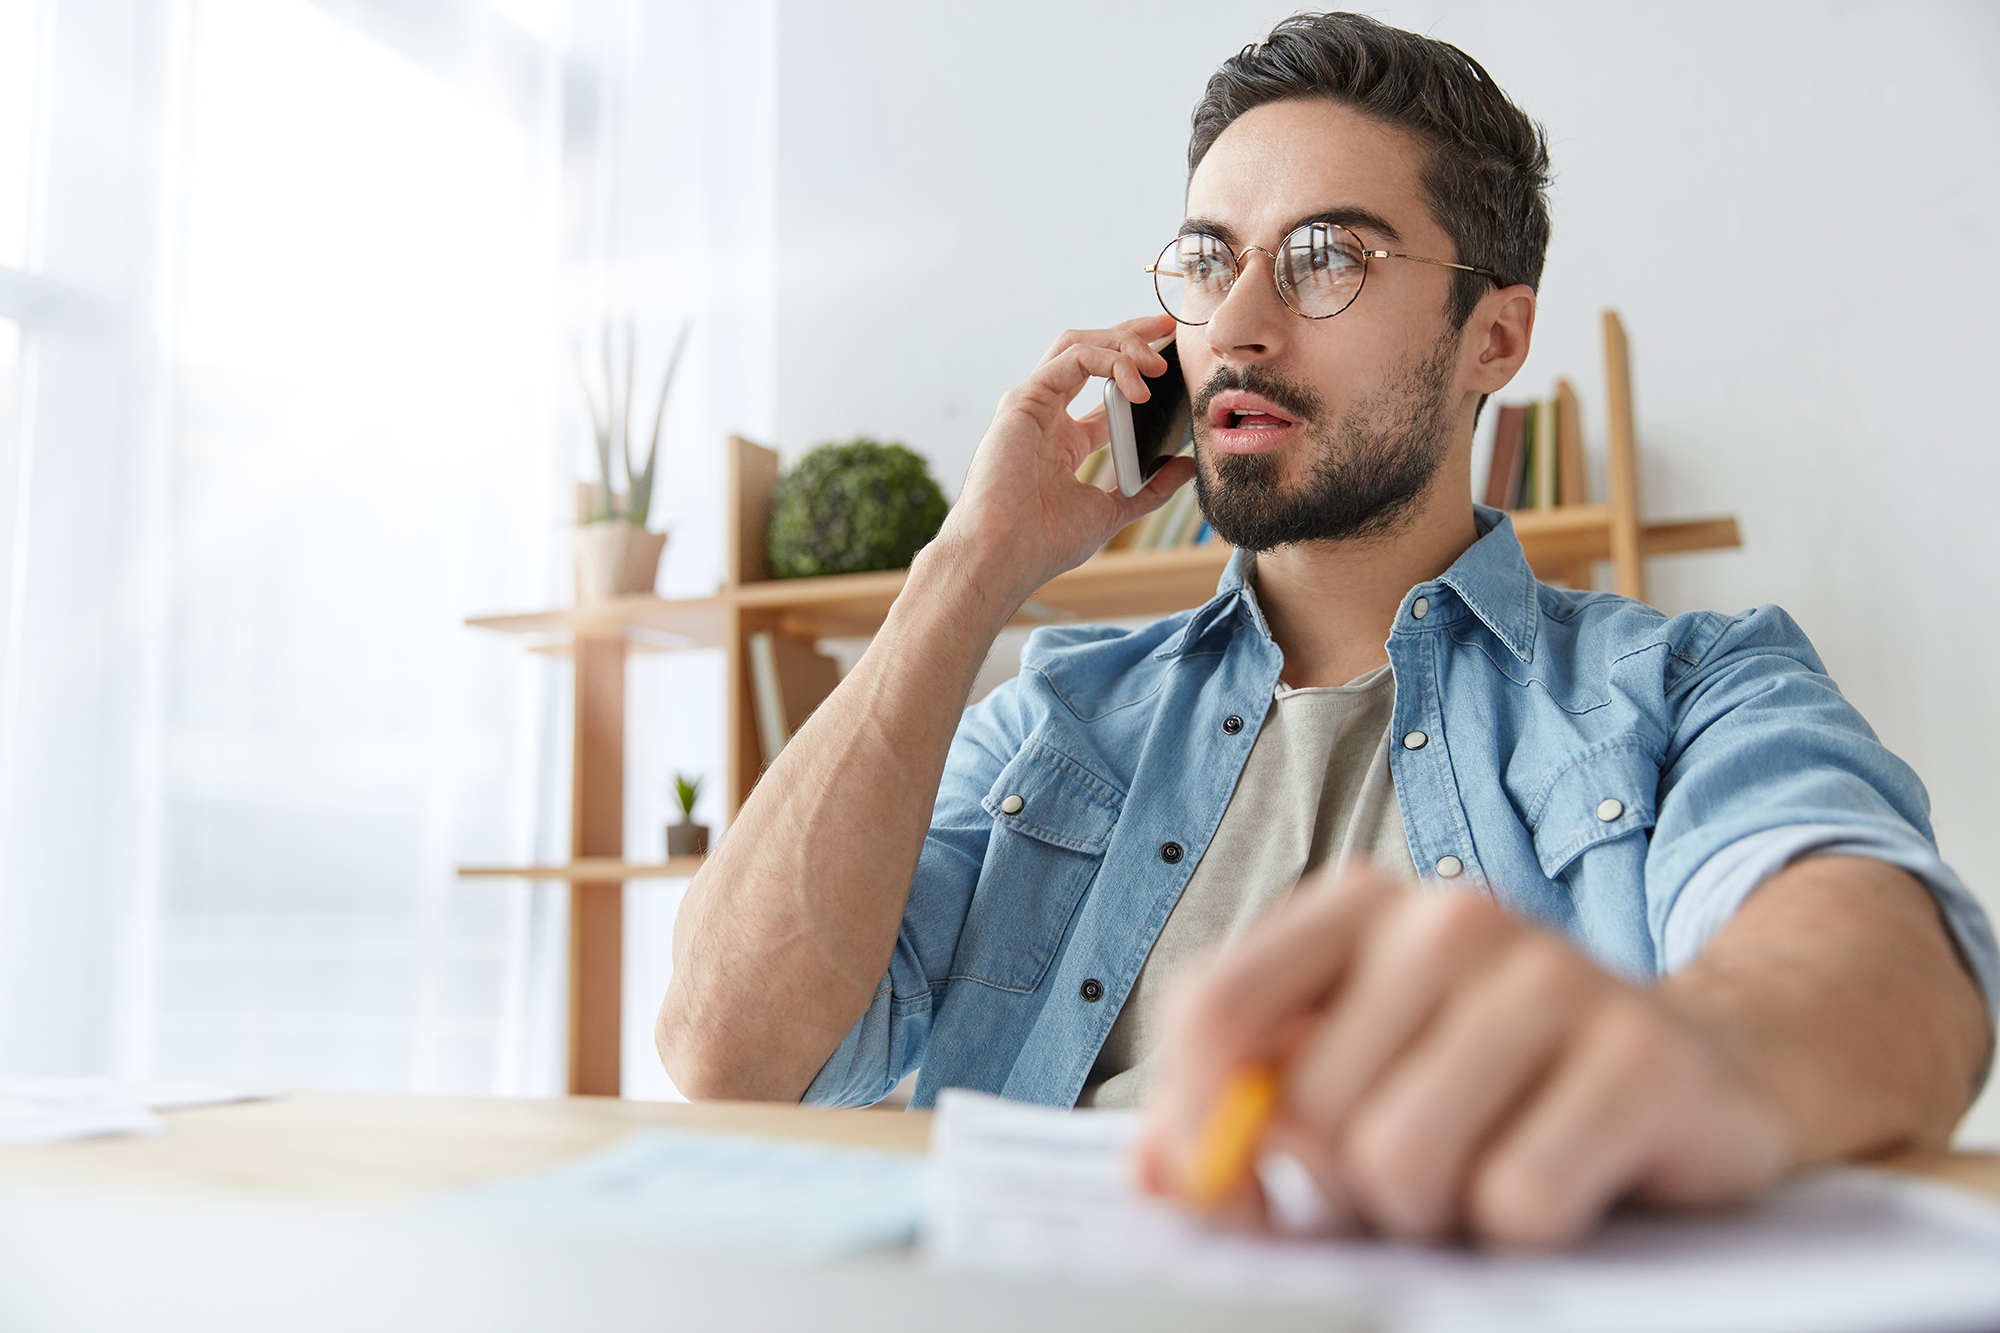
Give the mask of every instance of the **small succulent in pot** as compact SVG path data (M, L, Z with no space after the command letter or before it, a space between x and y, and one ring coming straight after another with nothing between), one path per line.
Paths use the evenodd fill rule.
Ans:
M700 776L691 778L676 772L673 787L673 798L681 813L681 820L666 827L668 857L706 854L709 830L706 826L693 823L693 814L703 780Z
M773 487L766 545L773 578L805 577L904 568L940 528L949 506L923 458L899 444L886 444L863 437L844 443L822 445L805 454Z

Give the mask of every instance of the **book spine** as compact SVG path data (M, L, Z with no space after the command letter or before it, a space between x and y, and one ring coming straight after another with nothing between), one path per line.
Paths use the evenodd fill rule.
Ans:
M1515 507L1523 454L1526 408L1518 405L1501 405L1498 410L1485 502L1490 508L1508 509Z
M1091 485L1101 484L1100 472L1110 459L1109 448L1099 448L1088 455L1077 468L1076 475L1079 481Z
M1583 504L1588 502L1579 405L1572 385L1566 379L1557 381L1556 389L1558 478L1557 487L1557 503L1564 505Z
M748 636L747 645L753 685L753 700L764 763L767 767L775 761L789 739L772 635L768 632L757 632Z
M1509 508L1525 508L1532 504L1534 468L1534 455L1538 441L1539 404L1530 402L1525 408L1521 462L1515 473Z
M1168 549L1181 545L1189 530L1190 518L1198 513L1192 484L1186 484L1177 491L1169 507L1170 511L1162 528L1157 549Z
M1143 521L1143 525L1134 545L1135 549L1150 550L1157 548L1162 533L1178 498L1177 494L1151 512Z
M1205 520L1194 492L1194 487L1191 482L1187 488L1189 499L1184 511L1177 538L1173 544L1179 547L1193 546L1199 531L1204 525Z
M1537 416L1537 460L1536 485L1533 503L1537 509L1554 508L1557 498L1557 404L1553 398L1540 404Z

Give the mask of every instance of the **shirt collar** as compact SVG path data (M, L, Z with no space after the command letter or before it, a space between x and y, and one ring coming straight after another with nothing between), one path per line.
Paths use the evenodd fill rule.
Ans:
M1228 621L1232 612L1242 613L1265 639L1271 639L1271 632L1255 597L1253 574L1255 554L1238 547L1233 552L1219 580L1214 596L1191 614L1181 633L1170 638L1154 655L1156 659L1168 659L1186 652L1207 633Z
M1474 504L1475 523L1481 535L1438 580L1458 594L1472 612L1523 663L1533 659L1538 623L1537 581L1516 536L1509 516L1504 511Z
M1475 503L1474 514L1479 537L1436 581L1453 590L1474 614L1521 662L1532 660L1537 633L1537 583L1506 512ZM1271 632L1254 594L1254 553L1240 548L1233 553L1218 583L1215 596L1191 616L1181 635L1166 644L1156 656L1169 657L1184 651L1233 607L1238 607L1267 639Z

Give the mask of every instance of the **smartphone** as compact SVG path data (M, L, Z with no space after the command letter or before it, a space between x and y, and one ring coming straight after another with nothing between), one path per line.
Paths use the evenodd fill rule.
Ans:
M1172 337L1154 347L1167 361L1167 369L1159 375L1146 377L1153 394L1147 401L1133 405L1112 380L1107 380L1104 395L1117 483L1122 494L1128 497L1135 495L1155 471L1183 448L1191 428L1191 406L1185 378Z

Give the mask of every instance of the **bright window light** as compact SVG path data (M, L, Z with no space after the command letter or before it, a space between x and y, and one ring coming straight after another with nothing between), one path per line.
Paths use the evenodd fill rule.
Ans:
M7 577L12 553L10 549L19 519L15 511L18 462L16 444L19 427L19 392L20 328L14 322L0 318L0 581ZM8 636L4 620L0 618L0 679L4 679L6 667L4 656ZM4 688L0 686L0 728L4 728ZM0 582L0 608L7 604L7 587Z
M474 642L461 617L535 595L547 480L548 255L523 128L302 0L202 0L188 165L179 429L173 457L174 586L167 714L166 856L156 1066L179 1074L325 1086L486 1091L494 1086L506 960L503 897L456 881L451 853L466 842L504 845L518 714L513 658Z
M487 0L488 7L541 41L550 42L560 39L569 7L568 0Z
M0 0L0 265L17 268L24 266L32 186L37 54L37 22L41 5L39 0Z

